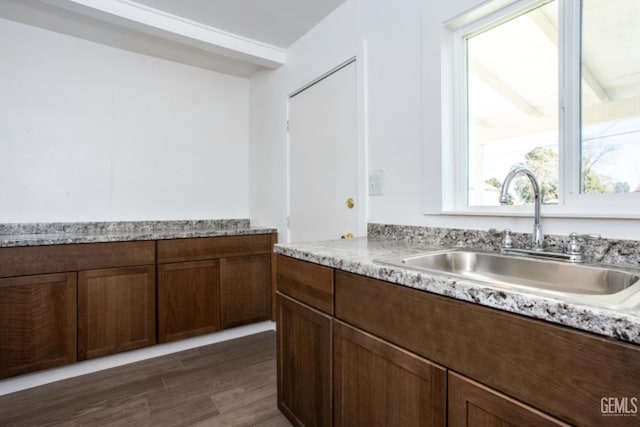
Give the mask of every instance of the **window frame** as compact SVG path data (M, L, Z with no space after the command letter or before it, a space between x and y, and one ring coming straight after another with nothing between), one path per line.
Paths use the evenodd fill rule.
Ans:
M486 7L481 11L474 9L444 24L444 36L442 48L442 104L443 108L442 195L441 214L466 215L530 215L532 206L468 206L468 163L467 96L466 92L467 70L466 39L552 1L548 0L493 0L494 7ZM580 192L581 182L581 20L582 0L558 0L559 29L558 34L558 82L559 200L559 204L543 205L543 215L549 217L613 218L640 219L640 193L620 193L592 194Z

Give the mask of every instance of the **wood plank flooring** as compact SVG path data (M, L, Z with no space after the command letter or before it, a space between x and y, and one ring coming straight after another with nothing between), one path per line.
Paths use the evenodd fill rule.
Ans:
M275 332L269 331L229 341L156 358L42 386L0 397L0 426L202 426L244 426L277 427L291 425L277 409L276 398L276 355Z

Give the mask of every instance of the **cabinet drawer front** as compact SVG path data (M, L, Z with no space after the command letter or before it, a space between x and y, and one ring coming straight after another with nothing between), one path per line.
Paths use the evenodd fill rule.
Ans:
M276 262L276 272L277 290L314 307L330 314L334 314L334 276L333 269L294 259L286 256L278 255Z
M167 263L213 259L225 257L258 254L269 254L272 250L274 235L270 234L259 234L261 235L230 236L203 238L164 240L158 241L158 263Z
M6 277L37 274L87 270L94 269L142 265L155 263L155 241L139 241L137 242L122 242L78 244L43 246L8 248L0 248L0 277Z
M22 374L65 364L76 361L76 303L77 273L65 273L0 279L0 378Z
M412 351L570 423L580 425L601 425L609 419L624 425L632 425L638 420L633 417L602 417L601 402L603 397L637 396L640 382L640 347L528 318L341 271L336 271L336 317Z

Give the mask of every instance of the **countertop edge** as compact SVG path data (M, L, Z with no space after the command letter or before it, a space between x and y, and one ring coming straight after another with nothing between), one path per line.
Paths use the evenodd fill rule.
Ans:
M192 238L270 234L277 233L277 229L273 228L250 227L248 228L226 229L159 231L130 232L122 233L67 233L0 235L0 248L7 248L72 244L136 241L163 240Z

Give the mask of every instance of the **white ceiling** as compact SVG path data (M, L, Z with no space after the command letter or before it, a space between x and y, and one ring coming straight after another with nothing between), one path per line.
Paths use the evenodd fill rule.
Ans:
M307 32L346 0L178 0L134 0L137 3L212 27L251 39L283 48L287 47Z
M8 19L116 47L237 76L248 77L260 70L277 68L285 63L285 49L317 24L346 0L94 0L0 0L0 18Z

